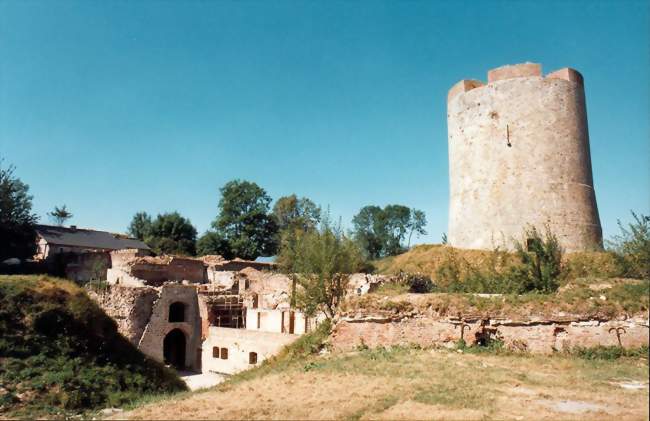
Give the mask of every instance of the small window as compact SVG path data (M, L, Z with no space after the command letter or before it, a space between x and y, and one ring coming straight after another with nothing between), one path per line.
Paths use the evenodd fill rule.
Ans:
M219 358L220 354L220 350L219 347L213 347L212 350L212 357L215 358Z
M168 320L170 323L179 322L185 322L185 305L181 302L175 302L170 305L169 310L169 316Z
M249 355L249 364L256 364L257 362L257 353L255 352L250 352Z
M220 358L224 360L227 360L228 358L228 349L226 348L221 348L220 353Z
M526 241L526 249L529 251L531 251L541 246L539 239L535 238L527 238Z

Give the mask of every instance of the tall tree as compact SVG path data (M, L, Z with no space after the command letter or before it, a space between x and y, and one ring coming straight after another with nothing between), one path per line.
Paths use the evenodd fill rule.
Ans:
M29 187L13 174L15 169L12 165L4 168L0 158L0 239L0 261L13 257L20 258L28 258L34 255L36 249L34 225L37 221L36 215L32 213L32 196L28 194Z
M231 259L235 257L233 254L228 241L215 231L207 231L198 239L196 249L197 247L197 255L201 256L208 255L220 255L226 259Z
M128 234L132 237L144 241L150 234L152 225L152 221L151 216L144 212L139 212L134 215L130 224L128 228Z
M55 206L53 211L49 212L48 214L54 223L59 226L64 226L65 222L73 217L73 214L68 210L66 205L64 204L62 207Z
M414 233L418 236L427 234L425 227L427 223L425 214L422 210L411 209L411 215L409 223L409 234L407 248L410 248L411 240L412 236ZM446 244L446 234L444 237L444 244Z
M387 205L383 210L383 225L381 228L381 234L383 242L383 251L384 255L396 255L402 253L404 250L402 243L410 229L411 211L408 207L401 205Z
M275 253L277 248L277 237L278 227L274 217L269 212L271 199L265 190L255 183L241 180L234 180L227 183L220 189L221 197L219 204L219 214L212 225L216 233L228 243L232 255L246 259L254 259L262 255L271 255Z
M145 238L145 242L157 253L164 254L196 255L196 241L197 231L191 223L189 219L183 217L177 212L171 212L169 213L159 214L152 223L148 234Z
M353 233L354 237L370 259L375 259L382 256L383 248L383 227L384 223L383 216L383 212L381 208L377 206L372 205L363 207L353 219Z
M401 205L388 205L382 209L377 206L364 206L353 219L353 231L354 237L366 253L369 258L374 259L381 257L399 254L405 250L404 241L408 238L407 247L409 247L413 233L417 235L425 234L426 217L424 212Z
M321 219L321 209L312 201L305 197L299 198L294 194L282 197L277 200L273 208L273 214L276 219L279 231L292 230L301 229L299 230L307 231L316 229Z

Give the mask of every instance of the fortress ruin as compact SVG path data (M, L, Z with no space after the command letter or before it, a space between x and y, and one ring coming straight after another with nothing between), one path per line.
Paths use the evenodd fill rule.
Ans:
M583 78L575 69L565 68L543 76L540 64L526 63L500 67L489 71L487 84L476 80L461 80L450 89L447 100L450 185L450 198L448 242L453 247L475 249L513 248L515 241L526 244L525 229L533 227L543 232L548 226L568 252L602 248L602 234L593 184Z

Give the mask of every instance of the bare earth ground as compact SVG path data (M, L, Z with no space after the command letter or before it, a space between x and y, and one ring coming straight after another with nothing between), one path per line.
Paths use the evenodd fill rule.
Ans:
M369 350L304 359L278 369L259 370L258 374L234 378L213 389L154 401L115 417L134 419L474 419L491 418L523 420L528 419L648 419L648 360L627 358L614 361L589 361L567 356L531 356L525 355L463 354L451 351L398 348L391 350Z

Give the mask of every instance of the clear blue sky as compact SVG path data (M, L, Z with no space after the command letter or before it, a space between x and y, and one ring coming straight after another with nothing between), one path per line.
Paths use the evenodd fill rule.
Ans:
M16 1L0 0L0 155L17 167L17 174L31 186L35 210L44 222L54 205L68 204L76 225L123 232L136 211L154 213L178 209L203 233L217 213L218 188L235 177L257 182L274 198L293 193L310 197L348 225L362 205L399 203L427 211L429 234L419 242L438 242L447 225L448 187L446 93L453 84L463 78L485 79L488 68L531 60L542 64L545 73L566 66L577 68L585 77L596 193L605 235L616 233L616 218L629 219L629 209L647 213L650 208L649 85L649 2L508 1L504 2L306 1Z

